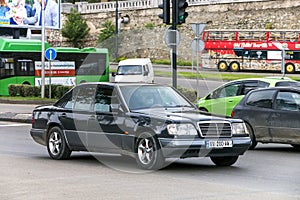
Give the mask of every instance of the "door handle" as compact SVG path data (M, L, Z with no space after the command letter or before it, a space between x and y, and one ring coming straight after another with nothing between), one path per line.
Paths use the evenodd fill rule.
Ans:
M88 120L95 120L96 119L95 115L92 115L88 117Z

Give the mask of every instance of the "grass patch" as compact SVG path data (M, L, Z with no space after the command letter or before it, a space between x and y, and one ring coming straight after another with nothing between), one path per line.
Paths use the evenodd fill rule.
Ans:
M14 96L16 97L8 96L0 96L0 100L4 102L6 101L21 102L19 103L25 102L29 102L33 101L31 102L47 103L53 103L57 101L58 100L54 98L50 99L48 98L34 97L30 97Z
M206 72L200 72L198 75L199 79L203 79L220 80L225 80L229 81L234 80L248 78L260 78L269 76L271 75L259 74L254 74L234 73L230 73L214 72L210 72L204 71ZM180 77L194 79L198 78L196 72L177 72L177 76ZM159 71L155 71L155 75L158 76L165 76L170 77L172 76L171 72ZM294 80L300 81L300 77L289 75L285 76L288 77ZM272 75L275 76L281 76L281 74L277 74L279 75Z

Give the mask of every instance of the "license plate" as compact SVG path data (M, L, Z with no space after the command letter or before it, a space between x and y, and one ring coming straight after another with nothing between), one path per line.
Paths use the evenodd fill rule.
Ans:
M210 141L206 141L206 146L207 150L209 148L217 148L232 147L233 145L232 140L214 140L216 141L208 140Z

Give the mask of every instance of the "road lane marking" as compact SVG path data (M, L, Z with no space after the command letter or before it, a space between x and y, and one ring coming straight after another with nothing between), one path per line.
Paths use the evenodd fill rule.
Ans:
M0 127L11 127L24 126L31 126L31 124L0 124Z

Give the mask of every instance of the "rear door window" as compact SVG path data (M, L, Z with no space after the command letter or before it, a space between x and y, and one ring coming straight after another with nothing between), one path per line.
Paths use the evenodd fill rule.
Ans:
M79 110L90 111L92 103L95 97L96 85L85 85L81 87L79 87L79 89L78 94L75 101L74 108L75 109Z
M274 90L263 90L261 91L256 91L252 92L246 101L246 103L247 105L259 107L264 108L272 108L272 100L274 95L276 91Z
M276 87L281 86L294 86L299 87L300 85L300 83L299 82L287 81L283 81L281 82L277 82L275 85Z

